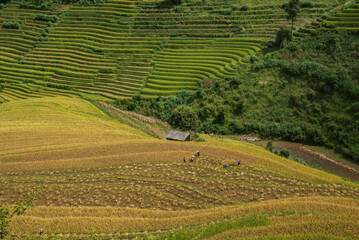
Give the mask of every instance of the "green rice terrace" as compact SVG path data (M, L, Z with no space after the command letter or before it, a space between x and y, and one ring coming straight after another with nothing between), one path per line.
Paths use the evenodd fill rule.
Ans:
M249 56L261 50L263 42L275 37L276 31L281 27L289 25L284 10L280 8L284 1L274 0L263 3L249 0L248 5L241 1L185 1L180 5L173 5L168 1L121 1L109 0L98 4L86 6L68 5L42 9L29 9L19 1L9 1L0 11L0 40L1 48L0 59L1 63L0 80L4 89L0 95L0 101L4 102L20 98L64 95L78 95L95 94L111 98L133 97L137 93L144 97L171 96L182 90L197 90L204 79L219 79L234 75L239 68L249 64ZM336 5L338 1L315 1L314 5L306 8L302 8L297 24L301 25L331 11ZM351 23L345 21L344 16L355 22L357 4L327 20L341 27L353 27ZM7 23L18 23L17 29L6 28Z

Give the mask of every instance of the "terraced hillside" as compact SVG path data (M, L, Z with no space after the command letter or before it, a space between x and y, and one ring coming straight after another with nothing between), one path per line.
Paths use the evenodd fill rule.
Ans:
M22 64L24 56L32 51L36 44L38 43L44 29L48 26L48 22L35 20L35 16L39 14L52 14L52 12L47 10L39 10L19 8L19 4L8 3L5 8L0 10L0 24L2 25L9 22L15 22L19 24L19 29L7 29L3 27L0 30L0 102L4 102L12 100L33 97L64 95L71 95L71 93L62 93L62 91L51 88L47 88L45 84L41 84L51 77L51 73L47 71L42 71L41 67L37 66L30 66Z
M339 13L337 13L332 17L329 18L326 22L333 25L338 29L351 30L358 30L359 28L359 1L357 0L354 3L350 4L348 8L347 8L343 11Z
M93 237L98 239L112 237L130 238L154 235L159 238L164 238L174 230L177 235L207 233L202 238L224 239L222 233L234 239L241 237L298 234L313 234L317 236L330 236L347 237L357 235L359 186L340 178L277 156L257 146L242 142L203 136L207 141L203 143L181 143L155 139L139 131L122 124L107 116L90 103L78 98L57 97L21 100L0 104L0 162L0 197L11 203L25 199L27 191L39 190L35 207L22 216L14 218L10 228L15 237L22 238L36 235L40 228L44 228L46 237L70 238ZM189 158L199 149L202 155L194 157L194 162L182 163L183 156ZM328 224L337 226L327 229ZM225 162L230 168L222 167ZM186 231L178 229L186 226ZM236 164L239 159L242 165Z
M133 97L136 93L146 97L166 96L173 95L182 89L193 90L199 89L202 81L207 78L216 79L230 76L239 68L248 63L249 56L260 50L260 43L274 37L276 32L280 27L289 25L284 12L280 7L285 1L277 0L266 1L266 4L250 1L246 4L241 4L236 1L184 1L180 6L174 6L167 1L108 0L98 5L84 6L66 5L61 9L37 10L21 7L19 2L13 1L0 10L0 24L7 22L19 22L20 29L11 29L1 28L0 83L7 83L7 92L1 94L3 102L11 98L8 93L17 91L21 88L26 88L23 94L37 95L36 88L22 86L29 83L66 90L72 90L81 93L101 95L112 98ZM337 5L337 0L326 1L316 0L311 8L303 8L300 14L298 25L317 18ZM60 18L56 21L48 22L35 16L39 14Z
M261 40L257 39L246 39L232 38L230 39L196 40L169 40L161 51L158 51L153 58L154 68L149 76L144 89L141 91L141 95L146 97L175 95L180 90L197 90L204 79L218 79L233 75L243 63L244 59L260 50L260 44Z

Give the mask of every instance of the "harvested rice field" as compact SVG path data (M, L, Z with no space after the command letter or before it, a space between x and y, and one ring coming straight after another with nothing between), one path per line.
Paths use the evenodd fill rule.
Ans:
M38 191L35 207L30 209L23 215L14 217L9 227L11 237L20 239L37 238L39 229L44 228L44 238L63 239L190 239L204 232L199 239L239 239L249 237L258 238L274 236L285 239L289 236L319 239L324 236L343 238L357 236L359 220L359 186L334 175L320 171L280 157L252 144L226 139L204 136L205 142L175 142L158 139L124 124L102 112L92 104L79 98L56 97L26 99L0 104L0 197L10 204L25 200L28 192ZM194 156L194 162L189 161L198 149L201 156ZM222 168L225 163L230 168ZM337 225L333 229L327 225ZM188 161L183 162L184 155Z

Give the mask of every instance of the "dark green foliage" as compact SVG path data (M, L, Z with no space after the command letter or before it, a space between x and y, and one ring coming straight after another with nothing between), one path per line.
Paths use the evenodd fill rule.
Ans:
M291 39L292 38L291 34L291 30L289 29L284 28L280 28L280 29L276 34L275 46L280 49L281 48L285 47Z
M245 11L249 10L249 6L246 4L245 4L241 6L240 11Z
M282 7L285 11L287 14L287 19L291 21L291 26L292 24L291 31L291 38L293 38L294 21L295 21L299 12L300 8L300 4L299 0L291 0L287 3L282 5Z
M271 140L269 140L266 146L266 149L270 151L271 152L272 152L274 148L273 143L273 141Z
M255 65L257 62L258 61L258 57L255 55L251 55L250 59L251 65L251 70L253 71L255 69Z
M300 7L303 8L313 8L314 6L314 5L312 1L302 1L304 2L300 2Z
M58 19L58 17L54 15L40 14L36 14L34 17L35 20L50 22L51 22L55 23Z
M182 0L170 0L171 3L175 5L178 5L182 3Z
M19 23L15 22L3 22L2 25L3 28L10 29L19 29L20 27Z
M194 131L197 129L197 125L198 119L197 115L193 110L193 109L187 106L179 106L173 110L169 119L168 122L172 127L180 130L187 131Z
M279 155L283 157L288 158L290 157L290 151L288 149L284 148L281 150L280 149Z
M34 0L29 0L31 1L25 0L20 3L20 8L34 9L41 10L47 9L50 5L50 3L48 4L46 4L46 1Z

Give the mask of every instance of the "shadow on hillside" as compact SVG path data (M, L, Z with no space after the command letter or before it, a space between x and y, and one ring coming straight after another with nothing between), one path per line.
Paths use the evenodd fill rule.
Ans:
M170 0L165 0L163 1L162 1L156 4L156 7L159 8L174 8L172 7L177 6Z

